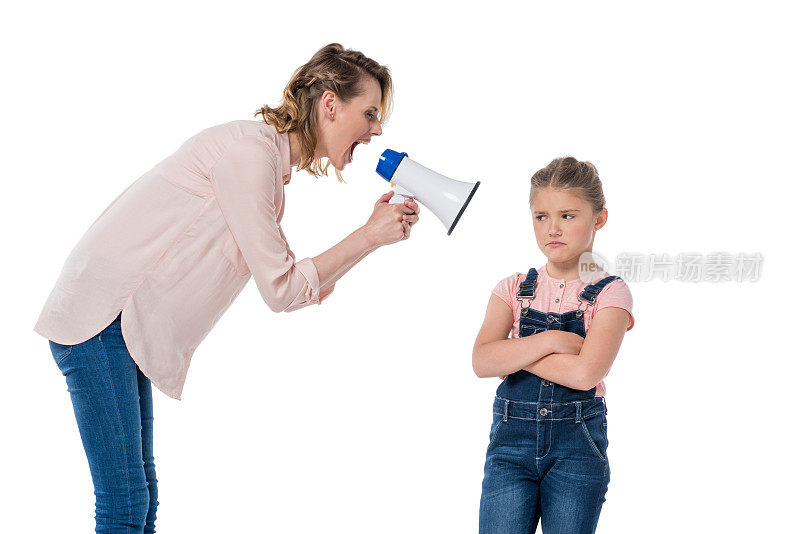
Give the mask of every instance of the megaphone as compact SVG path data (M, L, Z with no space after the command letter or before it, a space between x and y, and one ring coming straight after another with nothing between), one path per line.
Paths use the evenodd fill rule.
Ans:
M448 230L446 235L450 235L480 184L480 181L473 183L457 181L437 173L421 165L408 157L406 153L386 149L380 156L376 171L379 175L394 186L394 194L389 203L402 203L408 198L414 198L433 212L442 222Z

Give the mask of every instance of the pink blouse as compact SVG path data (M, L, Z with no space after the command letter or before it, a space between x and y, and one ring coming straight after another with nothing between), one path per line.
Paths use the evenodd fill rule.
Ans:
M589 282L584 282L580 279L570 280L551 278L545 265L537 269L538 276L534 298L530 303L530 307L545 313L549 312L562 313L578 309L579 303L578 295L586 285L596 282L608 276L607 272L601 270L594 273ZM633 327L634 321L632 310L632 295L626 283L622 280L615 280L604 287L598 295L593 306L590 306L584 314L584 327L587 334L593 318L600 309L608 307L617 307L627 310L630 316L627 331ZM520 285L526 278L526 274L517 273L501 280L492 291L511 307L514 320L511 333L512 338L519 338L519 323L522 304L515 297ZM596 396L605 396L606 390L603 380L597 385ZM582 308L587 307L584 302Z
M284 210L284 187L291 179L289 138L262 121L238 120L205 129L184 142L175 152L136 180L112 202L92 224L69 255L33 330L58 344L73 345L88 340L109 325L122 310L122 333L132 358L152 384L172 398L180 399L192 354L248 282L252 274L262 297L272 311L291 311L320 302L331 293L330 289L321 295L318 274L310 257L296 262L280 226Z

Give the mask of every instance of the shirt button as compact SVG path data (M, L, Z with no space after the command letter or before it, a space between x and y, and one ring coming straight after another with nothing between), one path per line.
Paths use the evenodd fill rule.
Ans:
M547 380L543 380L542 383L542 385L546 387L551 385L551 382Z
M564 284L560 284L559 287L562 288L564 287Z
M541 408L539 412L541 414L539 415L546 416L548 412L549 411L545 408Z
M559 301L559 299L555 299L555 302L558 303Z

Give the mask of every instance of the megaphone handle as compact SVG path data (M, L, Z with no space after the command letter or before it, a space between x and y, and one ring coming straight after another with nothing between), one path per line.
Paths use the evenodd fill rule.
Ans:
M395 204L404 203L406 199L411 198L403 195L399 193L395 193L389 200L389 204Z
M394 194L389 201L390 204L404 203L406 199L410 198L414 198L412 193L410 191L406 190L399 186L392 184L393 188Z

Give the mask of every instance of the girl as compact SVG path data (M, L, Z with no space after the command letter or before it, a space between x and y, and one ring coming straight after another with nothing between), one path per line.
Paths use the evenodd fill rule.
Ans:
M369 253L382 246L407 239L420 210L414 201L390 206L391 191L378 200L368 221L339 243L315 257L296 261L280 226L284 210L284 187L290 183L292 165L319 177L328 169L320 163L325 158L338 172L351 161L357 146L380 134L391 103L392 80L388 69L360 53L335 43L321 48L306 64L297 69L283 92L284 101L278 108L262 107L257 113L263 121L238 120L210 127L198 133L131 185L97 218L70 254L34 329L49 340L52 356L66 380L93 481L96 498L96 532L154 532L158 497L153 451L153 407L151 383L168 396L180 399L191 358L197 347L253 276L265 303L275 312L291 311L321 302L333 291L335 282Z
M556 159L532 176L529 200L537 244L548 260L544 266L507 277L495 286L473 350L473 368L479 377L504 376L494 400L493 417L484 471L479 520L481 534L528 534L535 531L540 517L544 533L594 533L610 478L607 454L605 387L602 381L612 365L626 331L633 327L632 296L624 281L598 268L590 259L595 233L606 224L607 212L599 175L593 164L569 157Z

